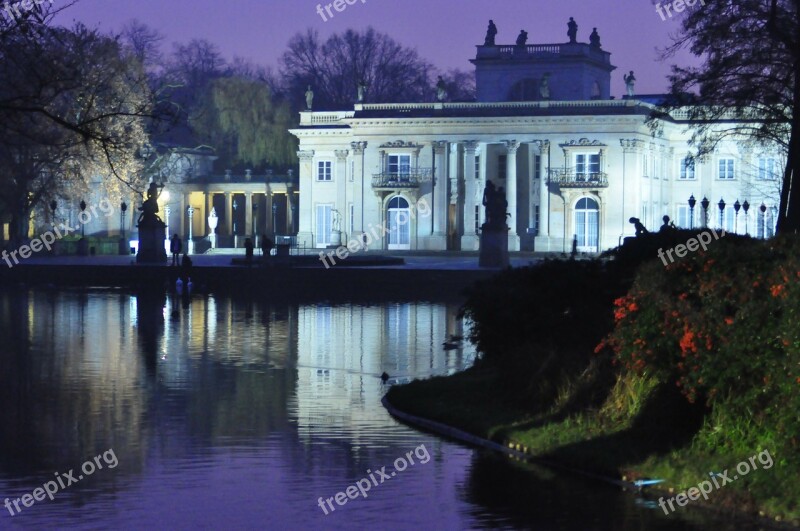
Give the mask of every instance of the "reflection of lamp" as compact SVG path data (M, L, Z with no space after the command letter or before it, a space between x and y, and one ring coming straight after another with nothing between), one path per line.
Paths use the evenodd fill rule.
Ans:
M211 242L211 247L216 249L216 236L215 231L218 225L218 217L213 206L207 219L208 225L211 230L211 234L209 234L209 238Z

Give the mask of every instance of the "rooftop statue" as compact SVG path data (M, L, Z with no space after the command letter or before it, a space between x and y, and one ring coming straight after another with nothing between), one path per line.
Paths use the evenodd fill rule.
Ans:
M540 97L544 100L550 99L549 79L551 75L550 73L545 73L541 81L540 86Z
M623 75L623 79L626 85L627 93L628 97L634 97L635 91L634 92L636 78L634 76L634 72L630 71L629 75Z
M360 103L364 102L366 92L367 88L367 84L365 80L361 79L358 84L358 93L357 91L358 102Z
M305 96L306 100L307 110L312 110L313 101L314 97L314 93L311 87L311 85L309 85L307 91L305 92Z
M599 49L601 48L600 37L597 31L597 28L595 27L590 35L590 46L593 48Z
M492 20L490 20L487 31L484 46L495 46L495 38L498 31L496 26Z
M438 76L438 80L436 85L437 93L437 101L443 102L447 97L446 84L442 76Z
M569 39L569 43L577 43L577 34L578 26L573 17L570 17L568 24L568 32L567 32Z
M526 45L528 39L528 35L527 31L523 30L522 29L516 41L516 45L518 46L522 46Z

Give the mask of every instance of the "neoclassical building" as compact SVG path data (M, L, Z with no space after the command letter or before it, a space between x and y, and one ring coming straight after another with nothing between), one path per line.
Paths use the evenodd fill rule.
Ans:
M480 45L474 60L478 102L372 103L356 103L352 109L329 112L301 111L299 127L290 131L299 139L299 244L319 248L361 237L365 233L386 235L369 247L386 249L475 250L484 216L482 197L487 181L502 189L508 203L509 249L568 253L576 239L578 251L594 253L614 247L635 231L628 220L637 216L650 230L657 230L664 214L683 227L713 226L766 238L773 234L784 158L780 151L749 148L734 142L722 142L714 154L701 159L690 155L687 114L676 113L653 131L645 122L655 107L655 97L628 95L617 99L611 95L612 57L599 43L575 43L525 45Z

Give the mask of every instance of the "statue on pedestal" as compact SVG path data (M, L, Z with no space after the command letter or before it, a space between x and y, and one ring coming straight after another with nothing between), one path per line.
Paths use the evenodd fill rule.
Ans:
M357 99L358 103L363 103L365 98L367 87L368 86L365 80L361 79L358 84L357 95Z
M568 24L568 33L569 43L577 43L577 34L578 26L573 17L570 17Z
M599 49L601 48L600 37L597 31L597 28L595 27L590 35L590 47L594 49Z
M437 101L443 102L447 97L446 84L442 76L438 76L436 87L437 91Z
M482 204L485 208L485 215L486 221L482 228L485 230L503 230L507 229L506 220L508 214L506 210L508 205L503 187L497 189L492 181L488 181L484 190Z
M632 70L628 75L623 75L623 79L626 85L627 96L631 98L635 96L635 83L636 79Z
M519 46L525 46L527 42L528 38L528 32L522 29L516 41L516 45Z
M490 20L485 39L484 46L495 46L495 39L498 31L492 19Z
M314 93L311 87L311 85L309 85L307 90L305 94L307 109L308 111L312 110L314 95Z
M165 234L166 225L157 214L159 212L158 201L163 185L159 186L155 182L151 182L146 193L146 198L138 209L141 213L136 224L139 230L139 248L136 259L138 263L164 263L167 259L165 246L166 232Z
M138 209L141 213L137 221L137 227L151 227L159 224L163 224L163 220L156 214L160 211L157 202L163 187L159 187L155 182L151 182L146 193L147 197Z

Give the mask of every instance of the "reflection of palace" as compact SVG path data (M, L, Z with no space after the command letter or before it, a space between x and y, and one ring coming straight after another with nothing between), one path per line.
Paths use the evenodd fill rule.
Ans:
M298 318L298 350L297 413L301 438L317 430L329 430L333 426L344 426L356 431L360 423L373 425L377 422L390 422L377 398L382 392L381 373L385 371L393 378L402 380L436 374L450 374L472 363L475 355L475 349L467 340L452 350L444 350L443 343L453 335L462 336L464 332L463 320L458 318L458 306L423 303L388 304L373 307L316 305L300 307Z
M332 240L334 212L342 214L342 241L359 237L372 226L387 225L388 233L381 243L384 249L476 250L484 213L480 200L487 181L504 188L509 214L509 249L567 252L576 238L578 251L593 252L617 246L623 236L634 235L628 219L637 216L650 229L657 229L667 214L681 227L711 226L762 237L773 235L783 161L778 150L750 148L725 140L711 156L697 160L689 154L686 116L677 113L654 132L644 122L663 97L655 95L612 96L612 55L601 48L598 36L591 42L494 46L493 37L476 50L477 102L356 103L352 110L300 113L300 127L291 131L300 139L300 222L298 240L315 247L326 247ZM415 218L408 215L421 198L431 206L432 216ZM622 88L623 74L614 74L613 86Z

